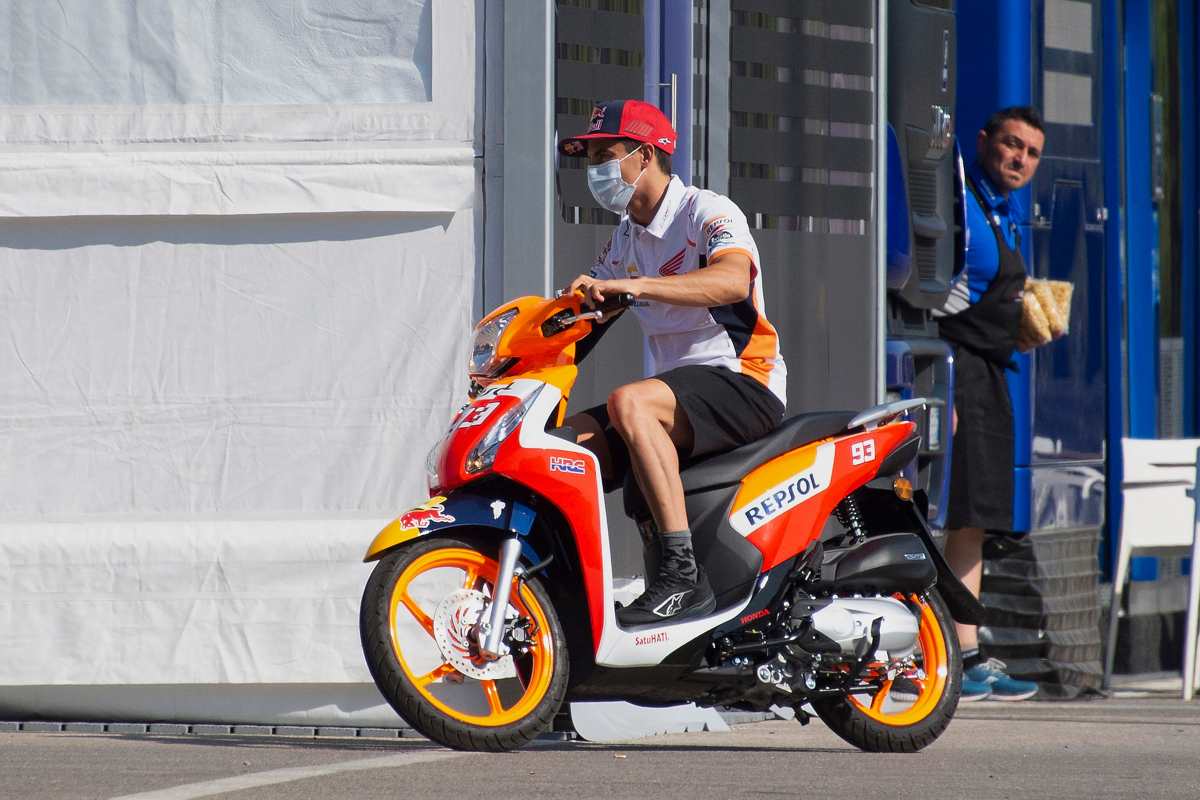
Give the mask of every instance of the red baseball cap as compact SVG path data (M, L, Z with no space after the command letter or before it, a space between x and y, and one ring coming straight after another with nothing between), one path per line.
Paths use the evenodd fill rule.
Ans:
M637 141L651 144L669 154L674 152L676 141L676 133L665 115L654 105L638 100L611 100L598 103L593 109L588 129L584 134L563 139L558 143L559 152L567 156L580 156L586 154L586 140L608 138L627 138Z

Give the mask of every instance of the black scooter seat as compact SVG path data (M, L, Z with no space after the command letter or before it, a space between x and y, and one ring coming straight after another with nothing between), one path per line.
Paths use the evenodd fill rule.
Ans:
M760 439L728 452L709 457L685 466L680 473L685 494L737 483L747 474L768 461L789 451L818 440L830 437L845 431L847 424L855 417L855 412L840 411L803 414L786 419L775 431Z

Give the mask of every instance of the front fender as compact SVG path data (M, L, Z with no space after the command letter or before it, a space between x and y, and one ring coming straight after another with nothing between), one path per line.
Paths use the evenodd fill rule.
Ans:
M461 527L490 528L524 537L529 533L535 516L534 511L524 504L509 497L481 494L467 490L456 490L447 495L434 497L402 514L382 529L371 543L363 560L368 563L378 559L391 549L415 538Z

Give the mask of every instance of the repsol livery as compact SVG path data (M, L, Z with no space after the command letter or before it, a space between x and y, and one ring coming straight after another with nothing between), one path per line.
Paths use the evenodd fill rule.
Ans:
M743 535L747 536L773 519L828 488L833 468L835 445L828 443L806 447L793 455L781 457L779 464L766 464L757 471L765 475L775 475L784 470L797 469L782 481L771 486L747 505L735 510L731 520L734 529ZM758 478L753 472L743 483L752 485Z
M791 705L804 720L806 703L840 736L864 749L914 750L926 745L944 730L956 708L961 673L953 620L978 621L979 607L942 561L902 473L920 445L905 412L921 399L863 410L794 416L761 440L684 467L680 475L697 557L711 580L717 606L710 614L623 628L614 611L612 547L597 459L561 426L576 376L575 343L589 332L597 313L583 310L578 295L552 299L526 297L502 305L477 324L469 374L476 392L426 458L430 498L390 523L370 545L365 560L378 562L364 592L360 626L366 661L381 693L410 724L437 742L463 749L503 750L520 747L545 731L566 699L621 699L654 704L696 703L751 708ZM737 221L715 213L697 234L722 241ZM644 529L653 524L636 489L626 489L626 509ZM915 687L903 701L890 695L900 677ZM627 295L596 311L611 311L632 301ZM655 613L669 616L674 598L667 596Z

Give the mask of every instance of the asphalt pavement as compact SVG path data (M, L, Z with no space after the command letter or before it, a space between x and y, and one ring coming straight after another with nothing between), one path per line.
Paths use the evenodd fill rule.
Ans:
M571 798L577 800L739 798L743 797L998 798L1121 798L1200 799L1200 701L1186 704L1165 694L1069 703L979 703L964 705L946 733L925 751L914 755L864 754L841 741L817 721L804 728L795 722L775 721L733 726L732 732L671 735L618 744L595 744L577 741L544 741L512 754L462 754L417 739L295 738L278 736L51 733L0 733L0 797L21 800L137 798L141 800L183 800L202 797L307 800L338 798Z

